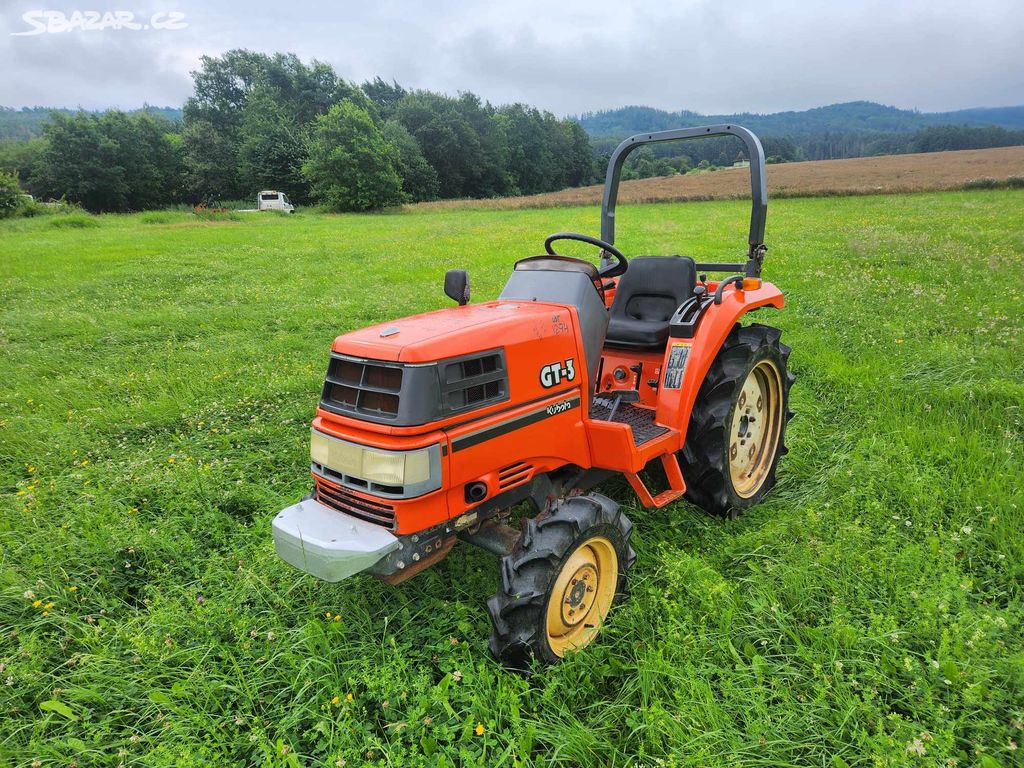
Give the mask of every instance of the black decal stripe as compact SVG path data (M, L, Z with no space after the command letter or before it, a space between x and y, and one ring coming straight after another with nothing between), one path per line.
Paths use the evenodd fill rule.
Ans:
M570 387L566 389L555 393L546 393L536 398L524 403L519 403L502 408L489 413L473 417L460 422L442 427L445 431L451 431L475 422L490 418L507 412L513 410L532 405L553 398L566 396L573 392L578 391L578 387Z
M576 396L567 401L557 401L537 410L453 440L452 445L452 453L474 446L491 439L501 436L559 414L568 412L580 406L580 398ZM568 401L568 407L563 410L549 414L548 409L560 405Z

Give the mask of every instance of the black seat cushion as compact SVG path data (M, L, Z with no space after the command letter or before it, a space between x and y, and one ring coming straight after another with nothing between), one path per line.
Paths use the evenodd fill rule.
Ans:
M606 340L610 345L637 348L656 348L665 346L669 331L669 320L679 305L692 296L696 283L696 267L692 258L679 256L646 256L631 259L627 270L620 279L610 311L610 320Z

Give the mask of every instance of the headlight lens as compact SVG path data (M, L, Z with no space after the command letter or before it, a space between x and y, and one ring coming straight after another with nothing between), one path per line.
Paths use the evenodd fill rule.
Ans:
M437 446L411 451L399 452L385 452L332 438L314 429L311 433L311 446L310 453L312 461L338 473L360 479L391 486L406 486L426 483L431 480L431 470L430 451Z

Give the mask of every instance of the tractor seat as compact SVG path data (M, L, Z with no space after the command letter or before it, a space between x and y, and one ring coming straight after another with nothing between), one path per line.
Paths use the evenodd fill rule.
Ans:
M637 349L656 349L665 347L669 332L669 321L679 305L692 296L696 283L696 266L692 258L679 256L646 256L631 259L626 271L619 280L610 312L610 319L606 339L607 345Z

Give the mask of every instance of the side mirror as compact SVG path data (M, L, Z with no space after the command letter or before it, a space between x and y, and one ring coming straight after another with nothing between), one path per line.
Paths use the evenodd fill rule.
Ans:
M467 304L470 299L470 292L468 272L464 270L454 269L447 271L445 276L444 289L445 294L461 306Z

